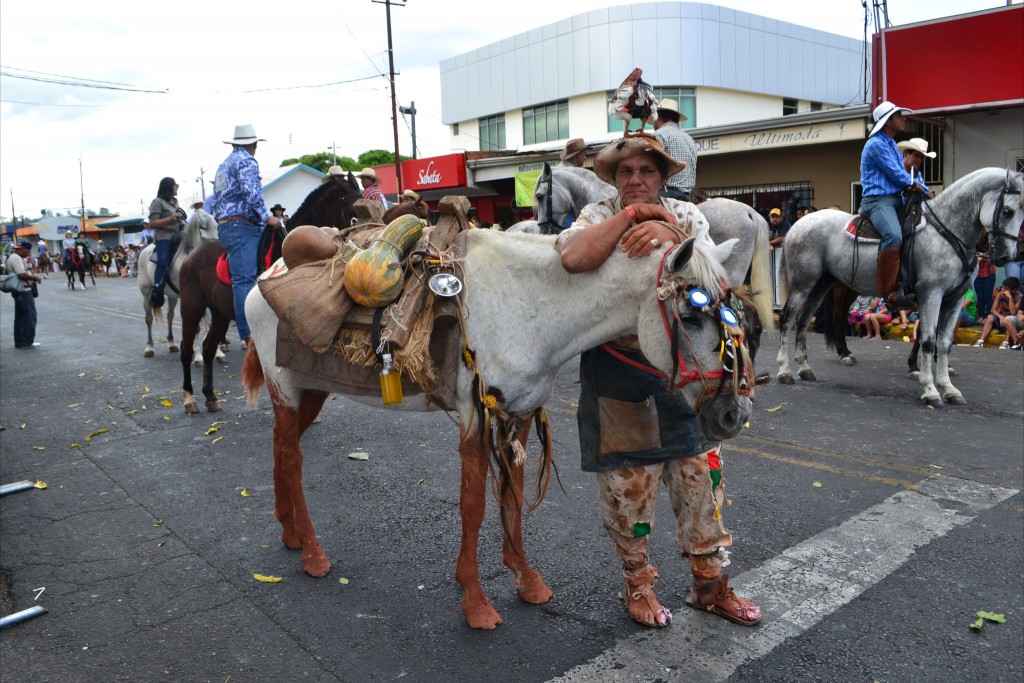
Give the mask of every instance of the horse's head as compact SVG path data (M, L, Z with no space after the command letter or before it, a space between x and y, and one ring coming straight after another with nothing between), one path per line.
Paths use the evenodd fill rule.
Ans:
M566 227L567 220L572 210L571 195L565 188L554 182L554 173L549 163L545 162L543 170L535 185L533 206L535 215L542 234L556 234Z
M356 217L354 206L355 202L362 197L362 192L354 175L350 172L346 175L329 175L321 185L308 194L299 207L292 215L289 225L298 226L302 225L331 226L341 229L348 228Z
M737 436L750 416L752 404L748 397L748 381L751 387L753 368L747 347L743 321L746 309L752 307L751 299L741 291L727 288L722 262L729 256L737 240L733 239L717 246L709 246L691 238L664 254L659 270L656 294L657 306L644 308L640 316L638 334L643 352L654 365L666 372L667 379L675 389L681 390L694 408L703 433L709 440L718 441Z
M1022 226L1024 221L1024 173L1006 171L1005 178L1000 178L999 186L985 193L982 200L979 218L987 233L991 262L997 266L1002 266L1016 258Z

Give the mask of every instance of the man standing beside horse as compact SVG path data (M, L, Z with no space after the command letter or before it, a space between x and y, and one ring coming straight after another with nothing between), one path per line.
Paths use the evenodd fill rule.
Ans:
M913 307L913 299L904 295L904 283L899 282L902 238L901 214L904 204L903 193L925 191L904 167L903 156L893 138L906 128L906 114L914 112L887 101L877 106L872 113L874 124L862 152L860 170L863 195L859 215L869 219L881 237L877 259L876 293L883 298L891 298L896 309Z
M654 123L655 135L669 155L685 165L682 170L668 178L664 188L660 192L661 196L689 202L696 182L697 155L695 142L678 124L688 118L681 113L675 100L663 99L657 107L658 118Z
M282 228L281 220L271 215L265 204L258 166L254 156L259 141L266 141L257 137L252 125L244 124L235 126L234 138L224 143L232 145L232 151L217 170L215 182L215 206L219 239L227 251L230 267L236 324L242 344L248 348L250 332L245 316L245 299L256 282L257 268L257 249L262 226L274 229Z

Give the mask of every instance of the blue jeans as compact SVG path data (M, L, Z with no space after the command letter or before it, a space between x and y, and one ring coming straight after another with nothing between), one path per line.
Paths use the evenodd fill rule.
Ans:
M1024 261L1010 261L1004 266L1005 272L1005 277L1015 277L1019 280L1021 280L1022 274L1022 270L1024 270Z
M164 279L170 262L173 255L174 239L162 239L155 242L155 247L156 263L154 273L154 285L160 287L165 284Z
M902 230L899 218L899 213L903 206L902 197L886 196L871 196L862 198L860 209L860 215L869 218L877 231L882 237L879 249L900 248L902 241Z
M37 319L37 314L32 291L12 293L15 312L13 324L15 344L16 348L30 348L35 339Z
M245 299L255 285L257 270L257 249L261 230L257 225L245 221L233 220L218 225L218 238L227 251L230 267L236 324L240 338L244 342L250 337L250 331L245 316Z
M974 287L976 294L976 309L978 313L978 318L982 319L990 313L994 300L993 292L995 285L996 276L994 272L993 274L987 277L977 277L974 282Z

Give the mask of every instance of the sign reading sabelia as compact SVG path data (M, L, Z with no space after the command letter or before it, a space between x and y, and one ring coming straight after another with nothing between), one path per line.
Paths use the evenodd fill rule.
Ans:
M425 170L419 170L419 179L418 181L420 185L440 185L442 182L442 175L438 170L434 168L434 163L430 162Z

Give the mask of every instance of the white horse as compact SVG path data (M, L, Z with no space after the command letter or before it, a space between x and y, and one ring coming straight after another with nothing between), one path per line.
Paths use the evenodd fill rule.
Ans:
M172 354L180 351L174 340L174 317L178 302L179 274L181 266L187 256L203 241L208 230L202 221L191 220L181 235L181 242L167 269L165 290L168 349ZM152 308L150 297L154 284L156 264L153 260L155 251L155 244L150 244L140 252L137 263L138 277L138 287L142 295L147 327L147 342L144 352L144 357L153 357L155 352L152 331L153 320L160 324L163 318L162 307ZM224 352L218 347L216 354L217 362L225 362ZM196 356L195 361L196 367L202 367L202 356ZM216 236L215 227L212 234ZM204 327L207 322L204 318Z
M713 442L737 436L751 413L751 405L734 365L724 369L718 352L729 334L718 316L727 297L721 264L734 244L697 243L694 238L669 249L664 246L649 258L630 259L618 250L597 270L570 275L562 268L553 237L509 234L490 230L472 230L466 233L466 254L459 262L465 285L459 299L464 322L462 342L473 365L459 364L455 401L460 429L462 542L455 577L465 593L461 611L472 628L494 628L501 620L480 584L476 553L486 497L490 409L500 425L526 423L550 399L557 370L580 352L626 334L638 334L643 353L693 404L703 433ZM276 365L278 319L257 287L247 296L246 313L255 345L247 355L241 376L252 405L265 381L276 414L273 434L275 515L282 525L282 540L289 548L301 548L305 573L323 577L332 566L316 537L303 495L299 440L329 395L292 371ZM514 584L522 600L532 604L545 603L553 594L529 563L522 545L523 462L500 464L502 475L501 504L505 533L503 560L515 575ZM716 296L711 307L696 310L687 299L687 288L697 284ZM438 409L419 394L392 408L416 411ZM381 406L379 397L352 395L354 401ZM529 427L509 431L525 447ZM485 397L494 397L495 406L488 410ZM748 360L742 342L737 357ZM550 449L544 461L550 467Z
M974 249L982 235L987 232L993 263L1000 266L1013 259L1024 216L1024 176L998 168L984 168L966 175L925 205L926 226L911 237L909 260L920 313L918 336L922 349L919 378L923 391L921 398L928 406L941 405L943 399L954 405L967 402L949 380L948 360L955 324L964 294L978 268ZM787 331L795 330L796 359L801 380L816 380L807 358L806 331L811 316L834 283L839 282L857 293L875 293L877 243L856 242L843 232L852 215L838 210L822 210L803 217L790 230L783 245L783 296L789 295L780 317L782 342L778 355L778 380L784 384L793 384L786 342Z
M725 198L715 198L700 204L698 208L708 221L710 238L718 245L736 237L738 243L724 264L729 284L744 283L749 270L749 280L754 298L755 309L760 323L771 335L774 331L774 313L772 297L769 233L768 223L758 212L746 204ZM586 205L616 196L617 190L613 185L606 183L589 170L577 167L555 166L545 163L534 189L533 206L537 220L522 221L509 227L507 231L537 234L556 234L569 225L572 218L579 215ZM752 350L756 355L757 335L751 335Z

